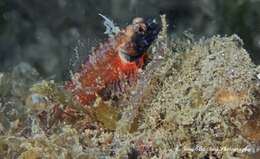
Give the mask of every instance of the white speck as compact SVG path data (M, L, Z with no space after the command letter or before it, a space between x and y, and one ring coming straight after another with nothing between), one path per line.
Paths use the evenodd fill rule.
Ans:
M159 59L163 59L163 57L159 55L158 58Z
M130 95L134 95L138 92L134 91L129 92L132 94Z
M260 72L258 75L257 73L257 77L260 81Z
M31 96L32 102L33 104L37 104L42 103L44 102L44 98L38 94L34 94Z

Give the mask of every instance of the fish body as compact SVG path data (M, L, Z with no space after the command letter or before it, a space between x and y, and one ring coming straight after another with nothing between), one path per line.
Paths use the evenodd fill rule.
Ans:
M78 72L74 74L73 79L66 84L66 88L71 91L74 97L83 105L88 105L92 104L95 100L97 96L101 96L102 98L106 98L110 96L110 90L114 90L121 91L125 90L125 84L130 83L136 82L138 78L138 73L140 69L144 66L147 56L147 50L157 36L160 30L160 26L154 20L148 19L146 20L142 18L135 18L132 23L124 29L120 30L114 37L110 37L108 40L101 44L92 51L92 54Z

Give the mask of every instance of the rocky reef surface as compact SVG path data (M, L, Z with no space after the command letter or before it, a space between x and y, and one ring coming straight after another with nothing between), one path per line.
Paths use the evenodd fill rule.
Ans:
M41 158L61 158L65 159L74 158L78 159L89 158L225 158L259 158L260 140L260 68L253 64L247 52L243 47L243 41L237 36L223 37L215 36L207 39L193 40L192 35L188 34L181 38L172 39L168 38L164 30L150 50L154 56L143 72L137 85L116 103L97 100L93 109L94 117L91 122L99 123L99 128L82 128L79 123L85 119L80 120L75 123L56 121L49 129L40 118L42 112L51 112L53 108L53 101L68 102L69 95L64 93L59 83L42 79L37 71L26 63L22 63L14 68L12 72L0 73L0 158L36 159Z

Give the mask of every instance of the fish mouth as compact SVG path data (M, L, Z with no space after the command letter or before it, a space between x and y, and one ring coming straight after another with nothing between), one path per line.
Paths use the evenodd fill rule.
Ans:
M144 31L136 34L134 38L135 48L137 52L137 56L138 55L145 53L146 51L152 43L157 37L159 33L161 30L161 26L155 19L147 18L149 19L145 19L143 23L144 23L145 29Z

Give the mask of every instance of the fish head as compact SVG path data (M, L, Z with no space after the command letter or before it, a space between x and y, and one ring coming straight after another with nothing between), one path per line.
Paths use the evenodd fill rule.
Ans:
M157 37L159 33L161 30L161 26L155 19L149 18L146 19L138 17L136 18L134 18L132 24L134 27L135 33L132 40L133 40L135 49L136 51L136 55L139 55L145 53L150 46Z

